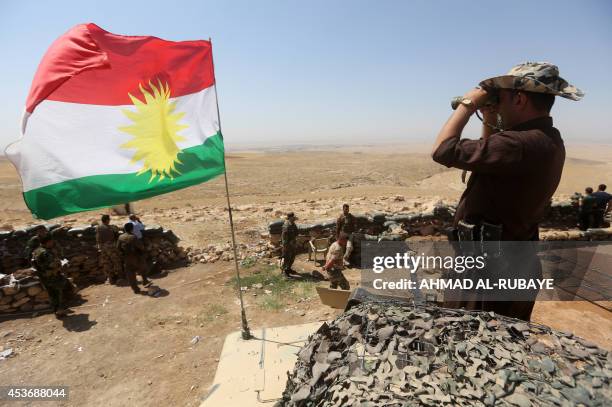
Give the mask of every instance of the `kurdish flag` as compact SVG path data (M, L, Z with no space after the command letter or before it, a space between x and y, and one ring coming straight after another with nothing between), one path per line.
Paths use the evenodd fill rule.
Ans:
M225 172L223 139L219 127L211 43L207 41L172 42L149 36L126 36L111 34L92 23L76 26L55 41L44 56L35 75L27 100L21 138L6 149L6 155L16 167L22 179L25 202L35 216L44 219L146 198L187 187L209 180Z

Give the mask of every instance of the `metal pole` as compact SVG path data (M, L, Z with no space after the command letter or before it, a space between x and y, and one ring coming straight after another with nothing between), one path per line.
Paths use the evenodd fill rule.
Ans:
M233 222L232 209L230 201L228 182L227 173L227 169L225 161L225 152L223 157L224 163L224 178L227 202L228 211L231 231L232 243L238 292L239 296L241 313L241 317L242 337L245 341L253 338L249 329L245 311L241 286L241 279L240 275L234 226ZM217 91L216 81L216 77L215 75L214 86L215 94L219 127L219 131L223 136L221 125L220 114ZM211 45L211 60L213 67L213 73L214 71L214 60L212 54L212 41L209 36L209 41Z

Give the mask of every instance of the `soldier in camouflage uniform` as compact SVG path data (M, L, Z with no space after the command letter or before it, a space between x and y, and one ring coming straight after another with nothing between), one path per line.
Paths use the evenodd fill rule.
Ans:
M350 290L350 284L343 274L342 271L344 267L344 254L348 239L347 233L341 232L338 238L338 240L331 245L328 251L326 259L326 263L323 268L329 276L330 284L330 288L335 289L339 287L344 290Z
M281 238L282 248L282 269L285 275L289 278L295 271L291 268L295 259L297 251L297 243L298 229L295 223L296 218L293 212L289 212L282 228Z
M40 245L40 241L43 237L48 235L48 230L44 225L40 225L36 230L36 234L29 239L24 250L24 255L23 253L24 261L26 266L30 266L32 261L32 257L34 252Z
M341 233L345 233L347 237L347 241L344 256L344 266L350 266L350 259L353 249L353 235L356 230L356 220L354 216L350 213L349 206L346 202L343 206L343 212L338 218L336 222L336 239L338 239Z
M147 271L145 255L145 248L143 242L136 237L133 233L134 224L130 223L126 223L124 226L125 233L119 236L117 243L117 247L122 255L124 271L127 277L129 283L132 289L136 294L140 293L140 289L137 284L136 274L142 275L143 285L147 285L151 283L147 278Z
M100 256L99 255L100 266L104 272L110 284L115 284L122 273L121 255L117 247L116 243L119 232L118 228L114 225L110 225L110 216L106 214L101 217L102 224L97 226L96 233L96 241Z
M64 292L69 283L65 276L61 272L62 265L59 257L54 249L55 242L50 235L46 235L40 238L40 246L33 251L32 264L36 270L41 282L48 292L51 305L57 317L65 316L64 297Z

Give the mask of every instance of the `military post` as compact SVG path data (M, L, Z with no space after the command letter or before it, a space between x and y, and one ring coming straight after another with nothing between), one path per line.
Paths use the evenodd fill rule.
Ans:
M373 407L608 407L612 402L612 196L606 191L612 177L612 145L607 114L612 108L612 3L605 0L578 2L393 1L389 2L179 1L29 2L6 0L2 3L3 106L0 119L0 406Z

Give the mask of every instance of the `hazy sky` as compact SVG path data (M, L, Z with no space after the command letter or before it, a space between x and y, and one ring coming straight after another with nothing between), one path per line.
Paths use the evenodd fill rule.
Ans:
M450 112L449 98L463 93L484 78L504 73L516 63L531 60L545 60L559 65L563 77L586 92L586 98L579 103L559 98L552 112L557 126L568 141L609 141L612 109L612 1L313 1L98 1L48 1L0 0L0 76L3 80L0 101L0 149L18 137L20 117L37 63L53 40L77 23L93 22L115 34L152 35L171 40L206 39L212 36L224 137L228 145L310 144L390 142L433 139ZM470 128L471 135L477 135L475 123Z

